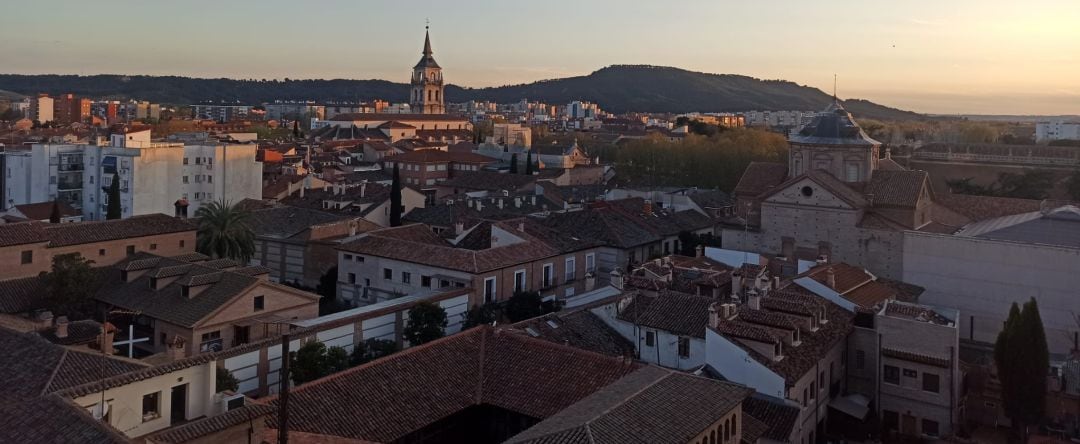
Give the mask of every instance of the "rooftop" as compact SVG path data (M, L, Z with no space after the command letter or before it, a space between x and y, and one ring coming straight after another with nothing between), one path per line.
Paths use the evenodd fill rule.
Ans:
M45 242L48 247L58 247L158 235L188 231L195 231L196 227L190 220L177 218L161 214L132 216L126 219L76 222L59 224L49 224L37 222L25 222L0 225L0 247Z
M486 405L538 419L547 418L637 369L639 365L620 358L606 356L482 326L403 351L389 356L300 386L291 391L289 402L290 430L382 442L392 442L471 407ZM266 402L277 406L278 398L270 398Z

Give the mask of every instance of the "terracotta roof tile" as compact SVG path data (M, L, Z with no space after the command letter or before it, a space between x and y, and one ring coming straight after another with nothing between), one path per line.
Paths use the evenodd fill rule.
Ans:
M743 173L738 183L732 193L737 196L756 196L767 191L784 182L787 176L788 169L787 165L778 163L756 162L751 162Z
M638 368L620 358L609 357L486 327L477 328L428 343L300 386L290 393L289 408L290 430L391 443L434 422L476 405L487 404L536 418L548 417ZM266 400L276 407L277 397Z

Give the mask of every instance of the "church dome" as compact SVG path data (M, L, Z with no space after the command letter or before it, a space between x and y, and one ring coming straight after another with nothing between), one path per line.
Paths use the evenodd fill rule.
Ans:
M809 124L805 126L795 135L790 138L790 142L802 144L840 145L860 145L869 146L880 145L881 143L869 137L854 120L850 113L845 110L838 100L834 100L824 111L815 116Z

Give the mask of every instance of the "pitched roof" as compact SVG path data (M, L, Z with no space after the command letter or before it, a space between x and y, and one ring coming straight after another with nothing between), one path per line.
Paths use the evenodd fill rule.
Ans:
M187 219L182 219L159 214L151 214L115 220L78 222L58 224L48 224L37 222L26 222L0 225L0 247L33 243L48 242L48 247L58 247L141 237L196 230L194 223Z
M54 202L42 202L30 204L15 205L15 209L20 213L24 215L27 219L37 221L48 221L51 216ZM59 207L60 218L68 217L80 216L81 212L77 211L64 201L57 201L56 203Z
M125 283L121 269L131 261L147 259L156 256L146 253L139 253L107 269L101 289L96 297L99 301L126 309L138 311L147 316L185 327L193 327L201 320L232 300L246 290L258 284L286 288L259 279L248 274L222 270L198 263L185 263L176 259L162 258L153 269ZM174 281L157 290L150 288L148 281L152 278L175 277ZM191 297L183 296L183 286L207 286ZM311 294L312 299L318 299L317 295Z
M0 380L6 381L5 398L12 402L22 402L102 378L126 373L146 368L145 364L110 356L103 360L101 355L69 349L52 343L33 333L20 333L0 328L0 352L5 358L0 361Z
M909 207L914 207L920 200L924 187L929 186L929 177L926 171L906 170L897 171L883 170L876 170L873 174L864 191L874 206L883 205Z
M632 356L635 349L634 345L589 310L583 309L569 312L563 311L553 313L519 322L509 326L516 331L540 339L606 355L619 356Z
M522 233L514 223L495 223L498 227L523 240L519 242L476 250L455 246L433 232L422 223L373 231L353 241L339 246L339 250L462 271L470 273L479 273L555 256L567 251L578 251L596 246L589 240L578 240L575 248L535 236L527 231Z
M760 196L763 198L779 192L786 188L803 180L808 179L821 186L827 191L856 208L865 208L870 204L860 192L854 189L848 184L841 181L825 170L811 170L802 175L790 179L772 189L767 191Z
M784 182L786 178L788 170L787 165L778 163L758 162L751 162L744 171L732 193L737 196L756 196L767 191Z
M449 188L459 188L469 190L485 190L498 191L505 190L512 191L521 189L525 187L530 186L536 182L536 177L522 174L515 174L481 171L463 171L461 172L455 172L452 177L439 183L439 186Z
M475 153L451 152L434 149L418 149L382 158L381 161L385 163L394 162L421 163L452 163L487 164L494 163L495 159Z
M289 430L384 442L391 442L472 406L486 404L538 419L550 416L636 369L638 365L618 358L601 355L482 326L403 351L375 361L305 384L291 391L289 399ZM279 400L275 397L265 401L276 406Z
M938 203L960 214L969 218L973 221L977 221L1018 214L1039 211L1042 205L1042 201L1030 199L1009 198L1001 197L968 195L952 193L939 193L934 197Z
M49 395L22 402L0 402L0 442L19 443L127 443L131 441L116 430L93 418L85 408L76 405L68 400L56 395Z
M788 442L800 413L800 408L784 404L782 400L767 400L761 397L752 396L742 402L743 414L748 415L765 424L767 428L762 437L779 442Z
M172 444L178 444L190 442L227 429L231 427L255 421L261 421L263 417L273 413L277 410L268 405L260 404L249 404L243 407L231 410L225 413L197 420L174 427L169 428L148 437L153 443Z
M44 281L37 276L32 277L0 281L0 313L12 314L19 313L25 313L37 309L44 308L44 300L41 296L45 291Z
M249 224L257 236L281 239L291 239L301 237L310 231L313 226L332 223L349 219L348 216L302 207L284 205L276 207L254 211L250 213Z
M662 290L658 296L635 295L632 300L618 315L618 319L647 327L670 332L677 335L691 336L704 339L708 321L708 307L717 300L709 297Z
M508 440L507 443L612 443L617 442L686 443L726 416L754 391L743 386L672 371L648 365L603 388Z
M446 114L405 114L383 113L343 113L335 116L327 120L336 121L426 121L449 122L457 122L468 123L467 119L462 117Z

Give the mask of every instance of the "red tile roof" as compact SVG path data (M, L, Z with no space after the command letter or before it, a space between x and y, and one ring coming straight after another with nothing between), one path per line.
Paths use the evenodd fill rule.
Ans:
M452 152L430 149L421 149L398 154L380 159L384 162L391 162L426 163L452 163L489 164L495 162L495 159L475 153Z
M751 196L755 196L769 190L783 182L787 176L788 166L778 163L756 162L751 162L747 167L733 191L733 195Z
M425 344L303 385L291 391L289 401L289 430L382 442L392 442L433 423L470 407L483 404L498 407L538 419L546 418L634 371L639 365L620 358L606 356L483 326ZM265 401L276 406L278 401L275 396Z

